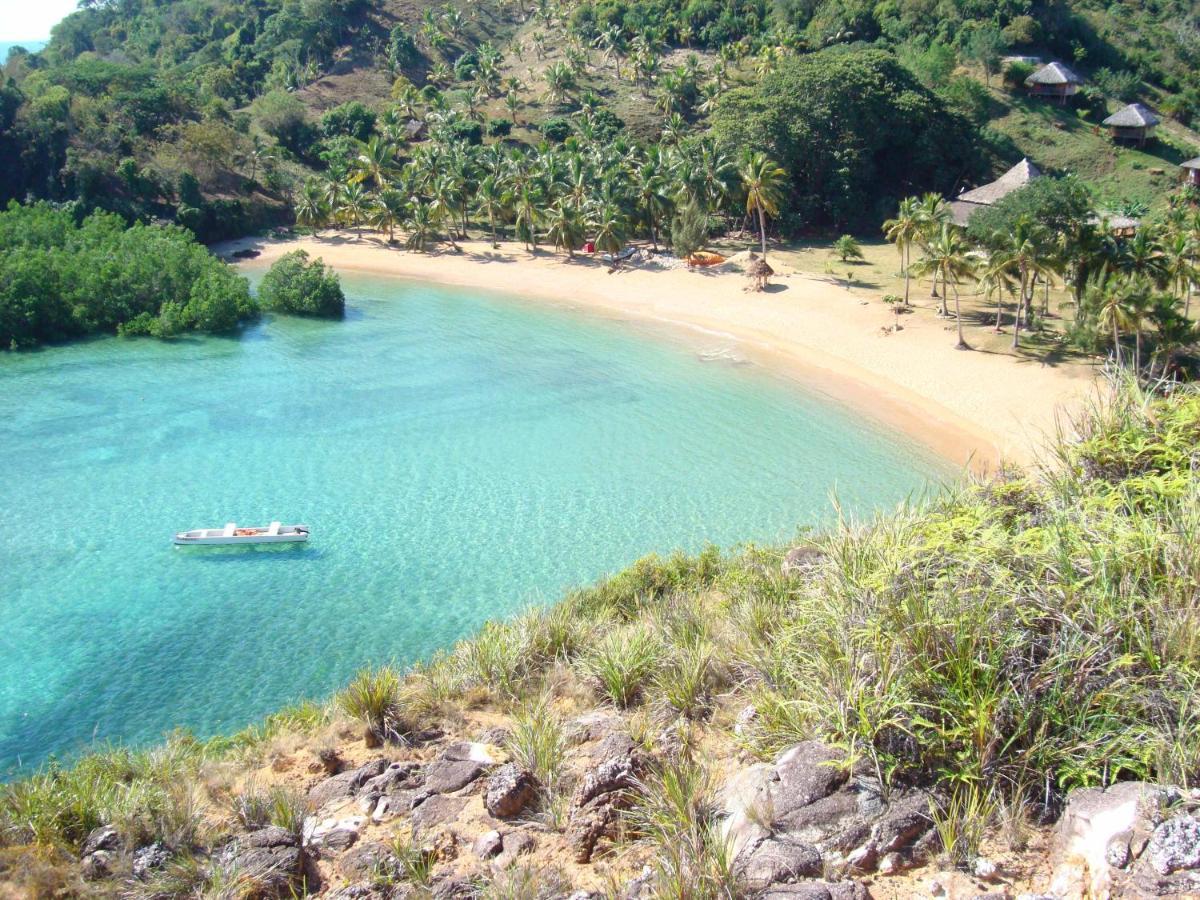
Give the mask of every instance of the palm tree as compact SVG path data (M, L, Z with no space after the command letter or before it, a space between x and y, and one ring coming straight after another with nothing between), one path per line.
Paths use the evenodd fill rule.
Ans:
M909 270L912 244L921 235L922 223L920 214L922 201L916 197L908 197L900 202L896 218L885 221L883 228L888 239L896 244L901 258L901 265L905 280L904 305L909 307L910 274Z
M389 244L394 243L394 230L397 225L402 224L407 214L407 202L402 192L394 188L387 188L379 193L370 211L369 218L369 225L381 231L387 230Z
M1165 283L1166 275L1166 265L1156 230L1150 227L1142 227L1122 245L1119 263L1119 267L1128 273L1150 279L1160 285Z
M503 216L506 206L504 193L496 175L489 174L479 181L475 194L475 200L476 210L488 220L491 241L493 249L498 248L497 229L497 219Z
M547 67L544 73L544 77L547 88L545 94L546 99L552 104L561 106L569 100L571 91L576 87L576 78L569 66L561 62L556 62Z
M1158 294L1150 317L1155 325L1157 340L1156 356L1162 357L1162 376L1167 376L1173 365L1174 352L1178 348L1194 342L1197 337L1196 328L1179 308L1179 298L1168 294Z
M359 151L353 162L355 182L368 182L377 190L382 190L394 174L396 159L394 146L384 138L375 134L365 144L361 144Z
M599 201L595 208L592 217L592 224L595 229L595 244L598 250L612 254L618 253L624 245L627 232L627 221L623 211L617 203L611 200Z
M345 222L356 229L358 240L362 235L361 226L370 209L370 198L362 184L355 182L345 186L341 198L340 212Z
M1190 301L1193 285L1198 275L1195 260L1197 248L1191 236L1183 230L1172 230L1164 239L1161 246L1163 271L1169 287L1184 298L1184 317L1190 310Z
M751 216L757 215L759 223L762 258L766 259L766 215L777 215L782 201L785 170L762 153L747 149L743 155L739 173L746 195L746 213Z
M845 263L852 259L862 260L864 257L861 247L857 240L851 235L842 235L833 244L832 251L840 257L841 262Z
M944 291L947 285L953 288L957 325L957 349L971 349L964 337L958 286L961 279L974 273L975 266L967 245L959 229L949 223L943 223L940 231L936 237L929 242L924 258L918 262L918 268L922 271L934 272L941 277Z
M658 224L661 218L669 212L672 205L667 189L666 179L662 173L664 167L661 152L656 146L648 150L647 161L635 172L636 186L635 191L638 204L649 226L654 250L658 251Z
M1015 283L1011 277L1009 261L1002 253L993 251L982 260L977 273L977 277L984 291L985 299L989 299L994 295L996 299L996 314L994 332L1000 334L1000 329L1004 295L1012 293Z
M295 204L295 215L298 224L305 226L317 228L327 220L328 212L324 197L322 184L310 178L305 184Z
M1088 304L1096 310L1097 326L1103 330L1111 330L1116 364L1121 365L1121 333L1130 330L1132 320L1127 309L1124 286L1119 278L1104 270L1095 274L1089 281L1085 289L1085 297Z
M455 179L449 174L444 172L434 178L430 186L430 199L429 210L432 222L445 227L448 240L454 250L459 250L454 238L457 211L463 199L461 190Z
M1050 278L1050 269L1044 257L1042 248L1047 236L1045 230L1036 224L1028 216L1021 216L1011 231L994 233L990 243L998 248L993 254L991 262L1012 275L1016 275L1019 286L1019 297L1014 321L1013 348L1017 349L1023 317L1027 321L1032 308L1032 297L1036 277ZM999 328L999 310L995 327Z
M919 242L925 246L940 233L941 227L950 220L950 212L948 204L941 195L931 192L925 194L921 199L918 211L918 218L920 226ZM943 316L949 315L943 290L939 314ZM938 298L936 271L931 286L931 297Z
M522 237L530 253L536 253L537 237L536 227L539 216L540 200L534 186L527 180L516 189L514 200L515 226L517 231Z
M583 224L576 208L563 198L559 198L547 213L547 237L557 249L565 249L569 256L573 258L575 248L582 242Z
M428 206L417 197L413 197L408 205L409 212L405 224L408 233L407 246L412 249L423 251L428 241L435 231L435 223Z

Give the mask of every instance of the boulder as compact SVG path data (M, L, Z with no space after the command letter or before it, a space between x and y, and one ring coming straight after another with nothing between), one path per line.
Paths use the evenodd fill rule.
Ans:
M1140 854L1154 828L1153 818L1162 794L1160 789L1142 782L1122 782L1107 788L1087 788L1074 790L1068 795L1065 809L1053 839L1051 855L1053 870L1048 893L1069 900L1086 896L1102 898L1112 894L1114 872L1109 859L1126 860Z
M100 851L120 851L123 846L123 842L116 828L110 825L106 825L94 829L89 833L84 842L80 854L81 859Z
M237 868L241 874L254 883L258 896L292 897L299 890L304 862L304 855L297 835L281 827L269 826L234 839L222 852L222 861Z
M366 782L387 770L390 763L388 759L378 758L356 769L335 775L320 782L309 791L308 799L313 808L320 808L334 802L351 798Z
M340 865L341 871L349 876L368 879L376 872L390 867L395 863L395 859L390 849L384 844L377 842L366 842L357 846L341 858Z
M116 851L101 849L97 849L82 858L80 868L81 876L88 881L95 881L107 878L113 874Z
M132 855L132 874L135 879L146 880L154 871L163 867L170 861L172 855L169 849L159 841L147 846L138 849Z
M305 824L303 846L310 850L341 852L350 848L356 841L366 822L366 818L362 816L351 816L339 819L329 818L318 822L315 818L308 819Z
M387 896L383 888L370 881L365 881L348 885L337 889L323 896L331 900L371 900Z
M589 862L596 845L602 838L615 836L616 825L621 811L629 806L639 778L645 772L646 758L627 735L611 734L602 741L594 757L597 761L583 776L572 799L567 830L567 839L577 863Z
M825 553L814 547L807 547L803 546L793 548L788 551L781 566L783 576L796 576L815 569L825 557Z
M499 761L498 755L493 748L484 743L460 741L449 744L441 755L441 759L459 762L472 762L487 766L497 765Z
M443 794L457 791L478 779L485 772L485 767L478 762L470 761L438 760L428 765L423 772L425 790L433 794Z
M623 727L623 721L619 715L603 710L594 710L572 719L566 723L563 730L564 736L568 743L576 745L593 741L599 741Z
M517 830L505 834L502 839L502 852L496 857L494 865L501 870L508 868L516 861L519 856L532 853L536 846L536 840L533 835L525 831Z
M847 781L848 775L843 765L845 754L818 741L804 741L790 748L780 755L774 767L775 775L770 786L771 800L775 821L783 823L795 812L831 795Z
M763 762L737 771L726 782L722 791L723 815L721 823L722 835L728 845L731 857L736 859L747 845L756 843L769 835L774 815L771 806L769 783L773 775L773 767Z
M373 803L380 797L400 790L413 788L421 785L421 765L416 762L391 762L382 772L363 781L353 789L356 796L367 798Z
M822 871L822 857L820 852L812 845L782 837L764 839L738 857L735 872L743 886L751 890L763 890L777 884L795 882L802 878L819 875Z
M467 801L466 797L455 797L436 795L429 798L419 805L412 813L411 822L414 831L422 831L455 820L466 805Z
M758 895L759 900L868 900L870 895L864 885L854 881L829 882L825 881L809 881L790 884L773 885Z
M483 859L489 859L498 855L502 849L502 838L500 832L496 830L491 830L480 835L473 844L473 853Z
M1168 875L1181 870L1200 870L1200 820L1190 815L1181 815L1160 824L1154 831L1147 849L1149 864L1161 875Z
M537 790L537 783L532 773L511 763L501 767L488 778L485 801L488 813L498 818L507 818L517 815L535 798Z

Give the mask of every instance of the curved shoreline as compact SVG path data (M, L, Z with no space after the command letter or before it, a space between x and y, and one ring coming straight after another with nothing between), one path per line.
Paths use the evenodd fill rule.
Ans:
M805 273L780 273L769 293L746 293L740 273L632 268L607 275L607 266L582 255L573 260L542 250L535 256L509 243L494 251L488 242L462 241L462 253L422 254L393 249L377 239L339 232L286 240L244 239L212 248L224 255L251 248L260 252L250 265L264 265L292 250L303 249L335 268L477 289L578 308L612 318L627 319L734 342L752 360L814 388L903 433L954 464L980 473L995 469L1002 461L1028 465L1055 429L1062 412L1075 408L1092 390L1096 368L1085 363L1062 363L1052 367L1009 355L955 351L948 323L928 315L909 315L900 334L883 335L893 316L870 292L852 291Z

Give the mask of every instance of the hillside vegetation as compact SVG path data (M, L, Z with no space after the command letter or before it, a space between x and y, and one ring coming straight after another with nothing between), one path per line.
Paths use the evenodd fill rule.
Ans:
M770 4L748 0L604 0L419 4L388 0L182 0L168 6L144 0L89 3L58 26L49 47L36 54L14 54L0 80L0 156L13 162L0 170L0 198L72 200L134 219L173 218L205 240L236 236L289 220L291 203L310 173L325 174L358 151L346 143L388 133L419 141L405 123L415 119L451 127L460 140L508 146L560 141L574 131L582 143L618 133L638 145L705 135L710 122L733 121L755 83L789 63L837 45L856 56L885 49L908 70L902 77L893 66L872 102L846 109L834 158L810 175L818 193L800 185L783 229L858 224L887 215L882 203L862 211L857 192L865 189L889 197L972 184L1023 155L1092 178L1110 203L1153 202L1163 179L1124 176L1168 165L1190 150L1187 124L1200 101L1195 71L1200 45L1194 12L1183 2L1093 4L1087 0L866 4L840 0L791 0ZM1004 52L1034 52L1067 60L1093 77L1086 122L988 90L979 80L998 83L999 58ZM1105 105L1139 96L1151 100L1180 124L1151 155L1110 151L1102 136L1067 147L1045 125L1083 138ZM891 159L874 149L883 121L901 121L913 115L911 152ZM772 124L765 119L717 132L722 151L733 157ZM816 116L839 98L836 78L853 75L831 67L823 93L787 110ZM952 146L942 151L920 120L929 114ZM931 93L914 108L913 76ZM581 112L604 127L577 129Z
M923 787L948 861L970 867L986 834L1055 817L1066 790L1142 778L1186 787L1200 785L1200 608L1197 604L1200 397L1188 390L1157 400L1128 387L1080 425L1080 438L1053 446L1041 473L1010 472L877 518L814 536L802 546L644 559L620 574L510 623L499 622L407 675L388 668L365 670L331 705L297 707L234 737L199 740L177 734L166 746L144 751L106 750L0 788L0 869L10 881L102 893L122 883L129 896L254 896L266 888L219 851L233 836L266 823L297 831L314 809L304 795L321 778L306 774L269 794L243 776L303 747L314 773L352 751L342 716L358 718L370 746L419 747L433 735L467 733L480 722L503 726L505 752L536 778L536 800L527 817L551 845L575 822L566 805L577 785L565 766L567 720L597 706L653 760L615 834L637 861L650 862L652 895L747 896L721 847L714 777L743 752L765 759L798 741L821 739L858 773L869 773L893 795ZM129 849L158 843L167 849L144 880L78 882L74 858L92 830L111 824ZM395 869L377 870L372 892L408 887L418 897L438 887L444 851L397 830ZM570 888L563 873L587 876L563 856L530 860L525 884ZM535 896L505 892L483 871L471 896Z

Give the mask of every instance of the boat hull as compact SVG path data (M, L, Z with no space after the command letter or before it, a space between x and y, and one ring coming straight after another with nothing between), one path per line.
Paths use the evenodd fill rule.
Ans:
M270 526L263 527L255 526L238 527L232 522L223 529L196 529L174 534L173 543L182 546L292 543L307 541L310 532L307 525L291 525L283 526L277 522L272 522Z
M293 534L216 537L189 537L182 535L176 535L173 542L177 545L227 545L302 542L308 540L308 533Z

